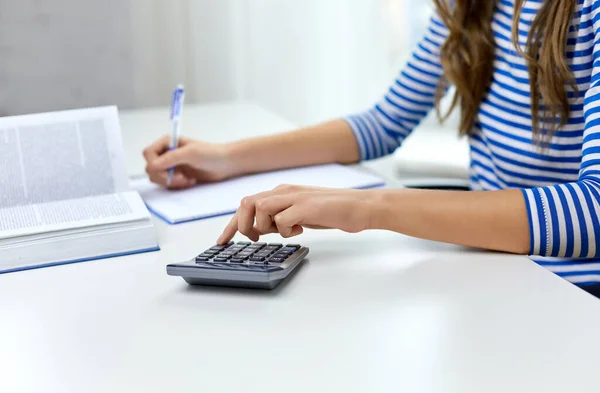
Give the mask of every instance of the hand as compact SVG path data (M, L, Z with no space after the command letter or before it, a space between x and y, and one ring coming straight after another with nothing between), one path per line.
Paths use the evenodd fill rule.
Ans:
M218 244L224 244L231 240L238 231L253 241L258 241L261 235L272 233L279 233L282 237L287 238L301 234L304 228L331 229L336 228L347 232L356 233L368 228L370 215L370 191L348 190L283 185L272 190L244 198L241 203L240 207L217 241Z
M232 176L233 172L231 170L225 145L210 144L183 137L179 140L179 147L169 152L170 138L166 136L146 148L143 153L147 163L146 170L152 182L166 187L169 168L176 167L169 188L174 189L183 189L201 183L220 181Z

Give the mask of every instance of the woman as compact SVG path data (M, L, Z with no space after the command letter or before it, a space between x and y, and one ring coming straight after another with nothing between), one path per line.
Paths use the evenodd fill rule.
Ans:
M286 134L241 141L224 146L183 139L179 149L167 153L168 139L160 140L144 151L152 181L165 185L167 167L178 167L173 186L183 189L199 182L216 181L249 173L330 162L349 163L376 158L393 152L433 107L437 107L449 84L456 86L453 108L460 108L460 133L469 136L471 149L470 192L410 190L341 190L286 186L247 197L217 242L228 242L238 231L256 242L261 234L277 232L286 238L300 234L304 227L335 228L350 232L381 228L426 239L519 254L530 254L535 261L594 294L600 292L600 118L600 2L591 0L505 0L491 1L465 0L434 0L437 11L415 53L386 95L369 111Z

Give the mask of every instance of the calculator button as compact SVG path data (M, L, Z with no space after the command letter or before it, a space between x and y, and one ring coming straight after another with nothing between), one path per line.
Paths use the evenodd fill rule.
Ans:
M209 257L199 256L197 257L195 258L197 259L195 259L197 263L205 262L210 260L210 258Z
M252 244L249 242L245 242L245 241L244 242L240 242L236 243L239 245L248 246Z
M291 254L295 252L296 250L295 248L289 247L282 247L278 252L278 253L282 253Z
M197 258L207 258L209 259L213 257L215 255L213 254L201 253L203 254L198 255Z
M214 255L218 253L218 251L215 251L210 249L205 251L204 250L203 254L210 255Z
M258 246L262 247L266 245L266 243L262 242L258 242L254 243L251 245Z
M265 260L265 257L263 256L259 256L257 255L252 257L251 256L250 261L257 262L261 262Z
M301 245L299 244L288 244L284 247L288 247L297 249L301 248Z
M214 258L214 261L217 262L226 262L229 260L226 258L221 257L218 257Z
M272 257L267 261L270 263L283 263L286 259L287 258L276 257Z
M268 246L278 247L282 247L283 245L280 243L269 243Z
M230 262L233 263L244 263L245 259L246 258L242 258L235 257L231 258Z
M286 253L278 252L274 254L273 253L272 257L282 258L286 259L288 258L290 254Z
M209 250L217 252L219 252L227 248L227 246L214 246L209 249Z
M235 253L225 252L218 254L217 257L228 258L230 258L235 255Z

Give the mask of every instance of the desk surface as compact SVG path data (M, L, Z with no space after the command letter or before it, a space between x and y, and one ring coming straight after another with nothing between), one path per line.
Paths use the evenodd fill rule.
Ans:
M155 219L162 252L152 253L17 273L0 276L0 392L26 392L267 392L527 392L598 391L597 373L600 366L600 302L523 257L480 252L379 231L351 235L333 231L308 231L296 240L312 248L308 260L292 278L273 291L188 287L182 279L165 275L166 263L186 259L210 245L229 218L219 218L170 227ZM144 113L137 128L135 113L129 113L124 123L129 157L138 154L133 133L149 133ZM205 110L206 117L198 116L198 126L218 128L223 122L209 123L211 110ZM244 119L226 121L247 126L249 109L240 109ZM276 124L276 116L265 116L265 127ZM257 108L254 127L260 123Z

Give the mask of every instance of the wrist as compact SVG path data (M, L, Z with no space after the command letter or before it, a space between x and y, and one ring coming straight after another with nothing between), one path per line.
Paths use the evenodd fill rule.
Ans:
M232 142L221 145L224 158L227 165L227 176L228 178L241 176L248 173L249 168L245 168L246 163L244 162L244 158L247 153L246 153L243 145L245 141L235 141L237 142Z
M366 198L364 198L364 207L366 214L365 229L390 229L390 218L393 217L393 203L390 199L390 194L389 190L368 190L367 192Z

